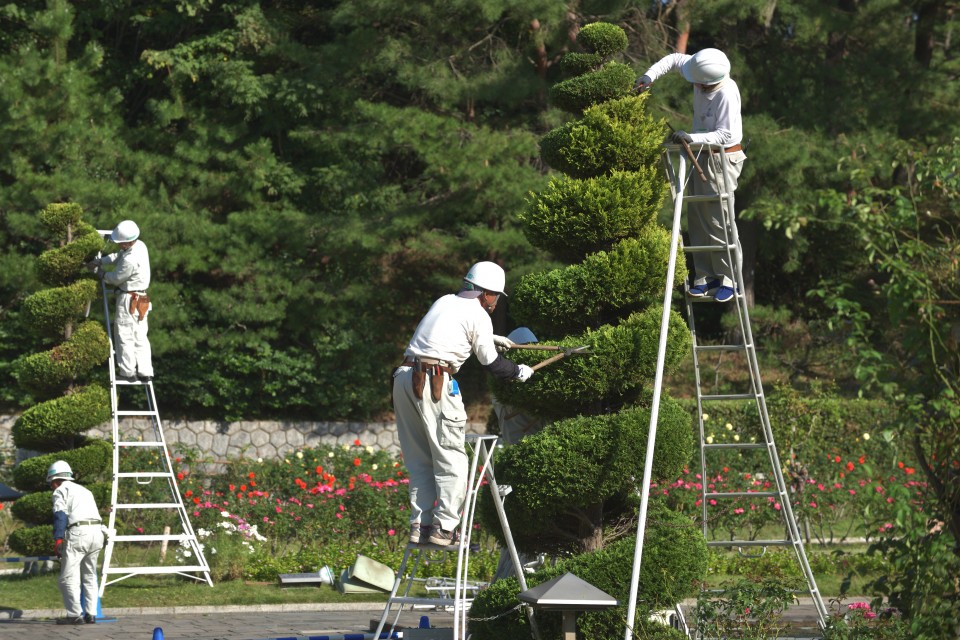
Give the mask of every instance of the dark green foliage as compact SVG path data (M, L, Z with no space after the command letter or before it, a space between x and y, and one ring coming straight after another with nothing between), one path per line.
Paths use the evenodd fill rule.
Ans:
M551 102L557 107L567 112L579 115L589 107L610 100L630 95L637 73L629 66L616 62L609 62L596 71L555 84L550 91Z
M664 125L645 113L644 107L648 94L643 94L613 100L587 108L582 118L553 130L540 139L541 156L550 166L570 176L578 178L588 178L609 173L614 170L637 171L655 164L659 157L664 136Z
M582 332L591 326L596 326L645 308L662 300L666 273L661 267L668 262L670 250L670 232L656 226L648 226L633 237L620 242L608 252L603 251L588 256L582 263L569 266L564 269L532 274L524 277L515 289L516 302L511 309L519 323L532 329L537 336L551 336ZM674 282L678 286L687 278L686 264L678 261Z
M7 539L7 544L13 552L27 556L50 556L54 554L55 549L52 524L32 527L21 527L13 531ZM48 512L51 506L48 505Z
M638 626L647 627L643 621L653 612L697 593L697 581L707 569L707 549L700 530L686 518L652 504L650 509L636 605ZM618 599L618 607L606 610L580 613L577 619L578 632L587 640L607 640L622 634L628 599L635 545L633 538L625 538L611 544L598 551L563 560L526 578L529 588L569 572ZM518 582L512 578L499 581L481 592L473 602L470 612L471 619L493 617L510 609L517 603ZM479 622L472 621L470 627L472 637L479 640L532 637L524 615L517 613ZM537 614L538 625L544 638L560 637L560 612L542 612ZM654 637L671 638L670 634L663 635L659 628Z
M45 352L28 355L17 362L14 369L15 376L22 386L38 396L47 397L52 393L59 391L65 385L109 359L109 340L102 324L94 320L88 320L80 325L67 341Z
M583 26L578 33L577 42L586 50L604 57L608 57L621 52L627 49L629 42L626 34L621 27L607 22L595 22Z
M72 393L30 407L19 416L12 429L14 443L17 447L46 452L52 452L71 447L81 434L93 427L111 420L110 401L107 390L97 385L92 385L75 389Z
M635 313L616 326L605 325L578 337L566 338L558 343L567 347L589 345L592 356L569 356L558 363L542 369L524 385L500 381L493 382L495 395L505 404L524 407L528 411L545 416L567 416L583 413L592 414L606 411L637 399L644 385L650 381L655 371L662 307L652 307L641 312ZM692 338L685 323L678 313L671 311L665 369L670 372L687 356ZM533 365L541 359L543 354L533 351L510 353L515 361Z
M40 279L43 283L50 285L57 285L65 283L76 278L82 265L104 247L104 241L89 224L80 222L73 231L73 241L59 248L49 250L40 255L37 261L37 266Z
M654 221L661 208L668 184L662 179L659 167L649 166L633 171L613 171L609 174L581 180L562 176L553 176L548 187L529 196L526 208L520 219L524 224L524 231L531 244L549 251L559 259L570 262L582 260L587 254L611 247L616 241L636 235Z
M48 487L46 480L46 474L50 464L57 460L64 460L71 466L74 476L79 482L84 483L98 479L112 466L112 446L109 442L101 440L89 440L79 447L71 450L45 454L27 459L18 464L13 471L13 485L22 491L41 491Z
M37 491L24 496L17 500L12 507L13 515L24 522L34 525L51 524L53 516L52 509L52 491ZM102 516L106 516L109 512L111 485L108 481L85 485L93 494Z
M590 53L571 52L564 55L561 61L561 67L564 72L571 75L578 75L599 70L603 64L604 58L600 54Z
M93 278L85 278L62 287L41 290L26 298L23 303L22 310L25 325L31 330L46 336L62 338L63 329L68 323L77 321L83 316L87 307L96 297L99 292L98 282Z

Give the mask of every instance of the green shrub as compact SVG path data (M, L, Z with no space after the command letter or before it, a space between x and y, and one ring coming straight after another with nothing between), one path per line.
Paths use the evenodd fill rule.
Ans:
M603 326L580 337L565 338L560 344L566 347L589 345L592 354L588 356L573 355L540 370L524 386L502 381L492 381L494 393L503 404L524 407L534 414L551 417L603 412L605 402L608 406L633 403L639 398L643 386L652 380L656 366L662 307L651 307L644 311L633 314L617 326ZM679 313L670 311L666 371L672 371L689 353L691 335ZM530 365L534 364L544 355L533 350L510 353L511 360Z
M598 70L603 65L604 57L599 54L591 53L569 52L562 57L561 62L561 68L562 72L568 75L578 75Z
M648 307L663 299L666 270L655 268L668 262L670 251L670 233L661 227L651 226L638 232L635 237L622 240L610 250L591 254L581 263L559 269L525 275L515 289L516 301L511 310L520 323L530 328L539 336L561 335L582 332L591 326L597 326ZM687 275L685 262L678 260L674 281L674 286L682 284ZM656 275L644 278L637 277L637 273L651 273Z
M68 383L89 371L109 358L109 340L102 325L98 321L90 320L80 324L67 341L45 352L29 355L19 359L15 364L14 374L21 385L38 396L45 397L60 390Z
M62 339L64 327L69 323L78 321L82 318L89 303L96 298L98 291L98 282L92 278L85 278L62 287L41 290L31 295L24 300L22 309L25 326L40 334Z
M661 207L667 185L659 176L659 169L651 166L628 172L615 170L609 174L581 180L562 176L552 178L547 188L538 193L531 194L526 203L526 211L519 217L524 225L524 232L531 244L548 251L560 259L573 262L583 259L587 254L612 247L617 241L637 235L654 221Z
M52 523L52 491L37 491L25 495L18 499L11 508L14 515L25 522L37 525L48 524ZM109 510L109 503L111 487L110 483L100 482L86 486L94 495L95 500L105 521Z
M32 527L21 527L14 530L7 539L7 543L12 551L23 556L52 556L55 552L52 524Z
M53 234L58 237L66 238L70 229L76 232L77 225L81 221L83 214L83 208L77 203L67 202L69 203L52 203L43 208L39 214L39 218L43 225Z
M620 98L631 93L636 74L630 66L616 62L609 62L600 69L559 82L551 88L550 95L553 105L565 111L578 115L591 106L613 99Z
M23 491L42 491L48 488L46 481L46 474L49 467L55 460L65 460L71 467L75 478L83 484L99 479L112 465L112 446L109 442L101 440L88 440L79 448L36 456L23 461L16 466L13 472L13 485Z
M49 285L60 285L75 279L84 263L90 259L103 248L104 242L102 238L93 227L85 223L81 222L76 224L73 240L64 246L46 251L38 257L37 262L38 273L42 282Z
M111 418L110 399L106 389L97 385L91 385L74 390L72 393L33 406L24 411L16 421L12 429L13 443L18 447L44 452L51 452L71 447L78 436L91 428L106 422Z
M606 57L625 51L629 44L626 34L622 28L614 24L602 22L595 22L583 26L577 35L577 43L588 51Z
M576 178L589 178L610 173L615 170L636 171L656 164L662 150L665 128L662 121L655 121L645 113L644 106L647 96L646 92L637 96L630 96L596 105L586 109L582 118L552 130L540 139L541 158L555 169Z

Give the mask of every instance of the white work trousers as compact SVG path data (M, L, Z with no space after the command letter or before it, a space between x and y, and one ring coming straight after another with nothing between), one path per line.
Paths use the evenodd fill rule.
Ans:
M142 320L138 320L138 316L130 313L131 293L118 293L117 297L115 321L115 346L117 353L117 367L119 376L132 377L136 376L153 377L152 353L148 337L148 324L149 310Z
M727 236L725 232L723 215L725 206L724 202L690 202L688 206L688 232L692 246L713 246L726 244ZM704 284L714 277L721 279L723 286L733 286L733 268L726 252L715 252L701 253L693 253L695 271L694 284ZM705 183L694 170L690 180L691 195L716 195L720 192L723 179L720 151L710 154L705 151L699 154L698 161L707 178ZM725 154L729 164L729 170L726 177L728 189L732 194L736 189L746 155L741 151ZM735 227L733 212L731 211L731 221Z
M410 474L409 489L412 511L409 522L437 526L447 531L453 531L458 525L468 482L468 460L465 448L465 429L467 417L461 395L450 395L450 378L445 374L442 394L439 402L433 402L430 389L430 375L426 379L421 400L414 395L412 367L399 367L394 375L393 398L400 444L405 464Z
M67 529L61 553L61 568L58 582L64 604L68 617L80 617L84 611L90 615L96 616L98 593L97 564L100 551L104 545L104 537L101 524L75 526ZM81 608L81 587L83 596L83 604Z

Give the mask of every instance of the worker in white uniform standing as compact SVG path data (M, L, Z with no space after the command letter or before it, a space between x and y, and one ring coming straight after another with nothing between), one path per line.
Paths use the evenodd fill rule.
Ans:
M151 348L148 337L148 313L153 308L147 292L150 282L150 262L147 246L139 239L140 231L134 220L126 220L119 223L111 234L110 239L120 247L119 251L88 263L105 282L116 287L115 338L116 342L118 378L127 382L149 382L154 376ZM104 271L102 266L114 265L113 271Z
M74 482L71 468L67 462L58 460L48 468L47 481L53 489L54 536L57 556L61 559L61 568L58 583L67 613L66 617L57 619L57 624L75 624L94 623L96 619L98 590L97 565L99 554L104 545L101 517L92 493L84 487ZM83 596L83 602L81 607L81 591Z
M691 55L676 53L668 55L653 65L636 82L637 91L646 91L659 77L677 69L694 88L692 133L677 131L671 136L674 143L721 145L730 167L726 185L731 192L735 190L746 157L742 147L741 97L737 84L730 76L731 65L726 55L720 50L708 48ZM726 251L693 253L694 267L694 280L687 293L693 297L713 296L716 302L727 302L735 296L733 272L735 265L731 265ZM714 202L690 202L688 212L688 231L692 246L723 246L726 242L723 220L724 203ZM700 153L701 163L707 180L692 178L692 195L716 195L721 192L722 177L721 156L710 152L706 163L702 159L706 154Z
M450 546L457 540L456 533L468 482L468 461L465 448L465 429L467 417L457 383L453 377L471 354L475 354L483 368L498 378L525 381L534 373L530 367L516 364L499 353L496 347L507 348L513 344L505 337L495 336L490 316L504 290L506 275L500 266L490 261L474 264L465 277L459 293L446 295L437 300L420 322L404 353L404 360L393 374L393 400L401 449L410 477L411 522L410 542Z

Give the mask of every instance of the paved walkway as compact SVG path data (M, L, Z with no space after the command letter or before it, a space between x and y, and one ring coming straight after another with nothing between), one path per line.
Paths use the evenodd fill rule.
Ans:
M375 603L350 604L301 604L242 606L104 609L103 615L117 620L89 625L67 626L55 625L54 618L63 615L63 610L32 610L26 611L0 610L0 640L153 640L154 630L159 627L165 640L249 640L326 638L359 638L365 633L371 636L384 607ZM783 617L790 625L789 635L783 638L818 638L815 609L809 598L801 598L800 603L787 609ZM418 628L422 616L427 616L431 627L448 628L454 626L452 613L433 610L403 611L399 623L401 627Z

